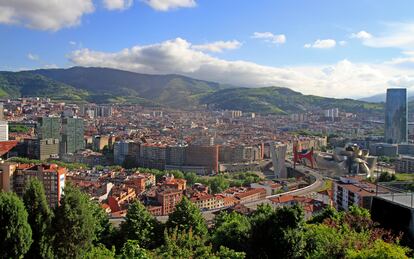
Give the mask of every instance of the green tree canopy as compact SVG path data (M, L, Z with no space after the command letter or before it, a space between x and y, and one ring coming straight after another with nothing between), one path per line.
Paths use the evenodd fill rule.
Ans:
M151 258L148 252L144 249L139 246L139 241L137 240L127 240L121 250L120 259L149 259Z
M51 244L52 237L50 230L53 214L47 202L45 193L43 185L39 180L33 178L29 183L25 192L23 199L26 209L28 213L28 223L31 225L33 242L30 249L26 255L26 257L31 258L51 258L53 254Z
M127 214L124 221L121 226L121 234L125 240L133 240L137 241L139 246L145 248L150 248L159 243L160 236L162 236L162 232L160 229L159 223L148 211L142 203L138 201L135 201L129 206Z
M183 199L177 204L174 212L169 215L169 218L166 224L167 228L172 229L178 228L179 232L183 230L188 231L191 229L194 234L197 235L203 236L207 234L207 226L205 221L200 211L196 205L191 202L184 196Z
M92 246L92 244L95 239L96 228L98 224L91 209L92 205L90 203L89 197L78 189L69 185L65 188L63 197L61 199L61 203L56 210L53 222L54 232L55 232L54 241L55 254L60 258L82 258L85 254Z
M215 253L211 245L207 244L207 240L206 237L193 234L192 230L186 231L179 231L177 227L174 230L169 232L165 231L165 244L157 249L155 252L159 258L181 258L179 259L196 258L215 259L224 258L241 259L245 257L245 254L242 252L236 252L228 248L222 247Z
M380 239L379 239L374 242L373 247L366 247L360 250L351 249L347 251L346 258L353 259L401 259L410 258L407 256L409 249L402 247L392 243L387 243Z
M220 193L229 188L230 185L229 182L224 176L220 175L212 178L209 182L212 193Z
M116 251L107 249L106 247L102 245L97 245L99 246L94 246L85 254L83 258L88 259L114 259L115 257L115 252Z
M0 192L0 258L20 258L27 253L32 243L32 232L29 224L28 223L28 214L25 209L23 202L16 195L12 193Z
M268 208L264 206L261 210L260 214L254 215L256 217L256 221L252 223L251 237L250 242L252 246L251 252L251 256L255 256L268 258L276 254L283 258L289 258L298 257L302 254L304 245L303 229L304 223L304 217L302 208L296 205L292 207L283 207L269 213Z
M98 203L94 202L90 202L91 208L91 210L95 219L96 224L95 229L95 237L94 244L97 245L102 244L109 248L111 247L112 239L114 234L114 230L113 226L109 221L108 215L107 214L101 207Z
M247 246L249 238L250 232L250 222L245 216L235 212L227 213L222 211L215 219L215 227L212 234L212 241L215 247L224 246L233 249L237 251L247 251Z

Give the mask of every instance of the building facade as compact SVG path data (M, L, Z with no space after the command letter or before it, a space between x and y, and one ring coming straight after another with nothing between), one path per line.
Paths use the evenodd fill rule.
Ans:
M8 134L9 136L9 131L8 122L6 121L1 121L0 119L0 141L8 141L9 139Z
M385 117L385 140L387 143L394 144L405 143L408 139L408 129L407 118L408 114L407 109L407 89L388 89L387 92L386 102Z
M64 191L67 169L53 164L48 165L42 164L38 165L28 164L2 163L0 166L1 189L5 191L12 191L21 197L22 197L26 189L27 184L31 179L36 178L43 184L47 200L50 207L54 207L57 206Z
M74 153L79 150L85 149L84 132L84 122L82 118L62 118L62 126L61 149L62 154L70 153Z
M37 130L37 132L39 139L60 139L61 127L61 119L58 117L42 117L38 119Z
M410 156L400 156L399 158L395 160L395 172L398 173L414 173L414 157Z

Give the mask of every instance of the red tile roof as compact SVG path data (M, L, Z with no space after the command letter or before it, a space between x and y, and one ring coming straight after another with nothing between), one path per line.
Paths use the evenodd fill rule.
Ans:
M0 156L2 156L9 152L12 149L18 144L18 141L12 140L10 141L0 141Z

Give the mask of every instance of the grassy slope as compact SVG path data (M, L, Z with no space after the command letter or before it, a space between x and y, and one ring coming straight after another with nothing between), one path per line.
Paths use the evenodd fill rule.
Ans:
M338 108L341 110L349 112L362 112L366 111L377 112L382 112L383 108L383 104L375 104L358 101L350 99L338 99L321 97L309 95L304 95L287 88L275 87L264 87L262 88L240 88L226 89L218 91L201 99L202 103L210 105L223 109L234 109L251 112L284 114L307 111L318 109Z

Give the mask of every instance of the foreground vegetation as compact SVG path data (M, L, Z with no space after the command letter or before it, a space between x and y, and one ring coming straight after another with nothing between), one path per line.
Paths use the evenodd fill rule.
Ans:
M34 179L28 186L22 200L13 193L0 192L0 258L270 258L274 257L283 258L409 258L411 251L399 244L401 237L378 227L371 219L368 211L354 207L348 213L338 212L330 208L309 221L305 222L302 208L298 206L273 210L269 205L261 206L248 217L234 212L223 212L216 216L213 227L208 229L202 215L195 205L185 198L180 202L165 224L158 222L138 200L131 204L125 220L117 230L110 224L107 216L97 203L92 202L85 193L69 185L65 189L60 206L52 210L48 207L42 184Z

